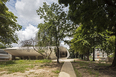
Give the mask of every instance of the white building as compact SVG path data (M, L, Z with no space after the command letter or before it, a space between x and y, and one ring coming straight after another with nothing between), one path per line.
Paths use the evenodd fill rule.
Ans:
M104 51L99 49L95 49L95 60L100 61L98 60L105 59L106 61L107 57L107 53ZM93 53L91 55L93 58Z

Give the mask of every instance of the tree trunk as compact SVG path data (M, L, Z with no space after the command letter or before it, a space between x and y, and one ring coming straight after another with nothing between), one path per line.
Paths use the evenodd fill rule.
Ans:
M85 55L83 56L84 58L84 60L86 60Z
M48 56L48 60L50 58L52 51L51 47L50 49L49 47L50 51L50 52Z
M74 49L72 53L72 58L75 58Z
M116 48L115 50L114 59L112 63L111 67L116 67Z
M93 61L95 61L95 51L93 47Z
M59 61L59 47L57 45L57 63L61 63Z
M76 58L78 58L78 51L76 54Z
M116 31L115 34L115 48L114 59L112 63L111 67L116 67Z
M83 60L83 55L81 55L81 59Z
M87 57L87 61L89 61L89 52L88 50Z

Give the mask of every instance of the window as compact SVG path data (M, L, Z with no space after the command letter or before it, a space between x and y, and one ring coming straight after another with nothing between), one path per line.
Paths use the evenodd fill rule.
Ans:
M8 54L8 53L2 50L0 50L0 54Z

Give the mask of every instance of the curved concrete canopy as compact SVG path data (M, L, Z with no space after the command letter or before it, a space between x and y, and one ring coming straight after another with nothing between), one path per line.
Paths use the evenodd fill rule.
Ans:
M4 50L14 56L20 57L21 56L41 56L41 54L40 54L33 49L33 47L15 47L11 48L7 48ZM52 53L50 57L50 58L54 59L52 58L56 58L56 55L54 51L55 47L56 46L50 46L46 47L41 47L46 51L48 52L46 53L50 53L50 51L49 47L51 48L52 49ZM67 56L66 57L70 54L66 52L68 52L66 48L62 47L59 47L59 51L62 52L63 52L67 53ZM37 46L36 49L38 49Z

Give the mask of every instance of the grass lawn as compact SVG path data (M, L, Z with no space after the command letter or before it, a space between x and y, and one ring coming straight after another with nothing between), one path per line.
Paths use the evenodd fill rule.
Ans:
M10 77L14 76L15 77L19 76L32 77L54 77L52 76L58 77L58 75L61 69L61 67L63 63L58 64L54 62L50 61L52 60L47 60L46 59L42 60L15 60L3 62L0 62L0 76L3 77L1 76L8 77L6 76Z
M74 68L75 72L77 76L78 77L116 77L116 68L110 68L108 67L112 64L101 63L97 63L90 61L74 61L76 62L72 62L72 64Z

